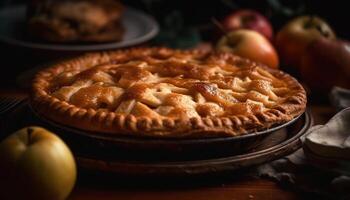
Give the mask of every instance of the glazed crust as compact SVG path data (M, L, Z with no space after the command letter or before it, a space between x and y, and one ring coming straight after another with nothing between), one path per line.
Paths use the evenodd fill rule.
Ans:
M137 48L133 49L99 53L92 53L56 64L38 73L33 83L33 89L31 97L31 106L40 116L64 125L84 130L107 134L137 136L160 138L188 138L211 137L230 137L249 133L270 128L289 121L303 113L306 106L306 95L305 91L298 81L289 75L281 71L272 69L228 53L206 53L198 51L186 51L174 50L163 48ZM62 72L75 70L82 71L102 64L115 62L115 60L122 59L123 55L128 54L147 54L147 52L164 52L174 54L180 53L196 57L207 58L210 56L219 62L228 62L228 60L236 66L249 67L248 71L254 68L260 68L267 71L277 79L283 82L289 90L288 94L283 101L272 107L258 112L248 112L241 114L236 114L220 116L175 117L139 116L131 114L122 114L104 109L83 108L53 96L50 90L52 86L52 80Z

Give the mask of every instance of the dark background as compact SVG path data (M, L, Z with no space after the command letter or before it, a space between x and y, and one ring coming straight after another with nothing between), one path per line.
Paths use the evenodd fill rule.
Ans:
M153 15L164 28L178 28L177 25L169 24L173 19L177 17L175 21L183 24L184 27L204 28L209 25L211 25L210 19L213 17L219 19L232 12L238 9L247 8L257 10L269 18L273 25L275 30L276 31L291 18L300 15L307 14L320 16L330 23L336 32L338 36L345 38L350 38L350 30L348 27L348 21L350 18L349 8L347 5L348 1L344 1L336 0L332 1L318 0L209 0L205 1L185 0L178 0L174 1L164 0L134 0L132 1L122 0L123 4L139 8ZM0 7L6 6L19 3L25 3L30 0L0 0Z
M222 17L237 9L248 8L259 11L270 19L276 30L291 18L299 15L308 14L320 16L328 21L340 36L345 37L349 37L349 30L347 22L350 18L349 9L347 5L347 1L343 1L301 0L221 0L201 1L179 0L175 1L157 0L141 0L139 1L125 1L125 4L129 4L135 7L141 8L151 13L158 18L161 23L165 21L171 14L177 11L181 13L187 25L202 25L210 22L211 17L221 18Z
M276 32L284 24L292 18L301 15L308 14L320 16L326 20L336 32L338 37L345 39L350 38L350 29L348 23L350 16L349 10L346 1L296 0L214 0L207 1L181 0L172 1L166 0L141 0L129 1L123 0L123 4L141 9L155 17L161 26L161 30L158 36L151 42L156 45L162 45L179 48L189 48L194 46L203 41L213 41L213 31L215 28L211 22L211 18L221 19L228 14L238 9L247 8L257 10L266 16L271 22ZM0 44L3 65L1 69L6 69L7 73L1 73L0 79L2 87L15 87L16 77L23 71L33 68L34 66L42 64L51 59L42 55L31 55L30 52L8 47ZM0 0L0 7L8 6L19 3L25 3L28 1L22 0Z

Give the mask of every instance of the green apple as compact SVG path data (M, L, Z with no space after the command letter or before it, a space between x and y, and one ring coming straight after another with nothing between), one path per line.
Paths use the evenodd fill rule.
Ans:
M61 200L66 198L73 188L76 180L76 166L74 158L71 152L64 142L59 137L45 129L38 127L26 127L14 133L3 140L0 144L0 199L16 199L57 200Z

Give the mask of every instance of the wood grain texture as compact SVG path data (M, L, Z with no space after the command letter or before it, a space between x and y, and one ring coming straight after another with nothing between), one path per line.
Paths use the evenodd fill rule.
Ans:
M171 200L176 200L180 199L187 200L206 200L210 199L221 200L244 200L263 199L278 200L283 199L288 200L301 199L300 195L280 188L273 181L246 178L243 178L228 184L220 184L212 186L193 187L185 188L172 188L162 189L154 188L142 189L134 188L130 189L112 188L107 189L103 188L82 188L78 186L73 192L68 200L89 200L102 199L106 200L119 199L127 199L131 200L135 199L156 200L164 199Z

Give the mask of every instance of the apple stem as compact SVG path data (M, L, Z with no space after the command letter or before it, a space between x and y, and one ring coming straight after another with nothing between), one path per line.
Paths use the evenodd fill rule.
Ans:
M32 133L35 131L31 128L28 128L27 131L28 135L28 139L27 142L28 140L27 144L30 145L31 143Z
M226 34L228 33L219 21L213 17L211 19L212 22L218 30L220 30L224 35L228 35Z
M223 37L227 39L229 41L228 33L219 21L213 17L214 18L211 18L212 23L214 24L216 28L220 30L223 34Z

